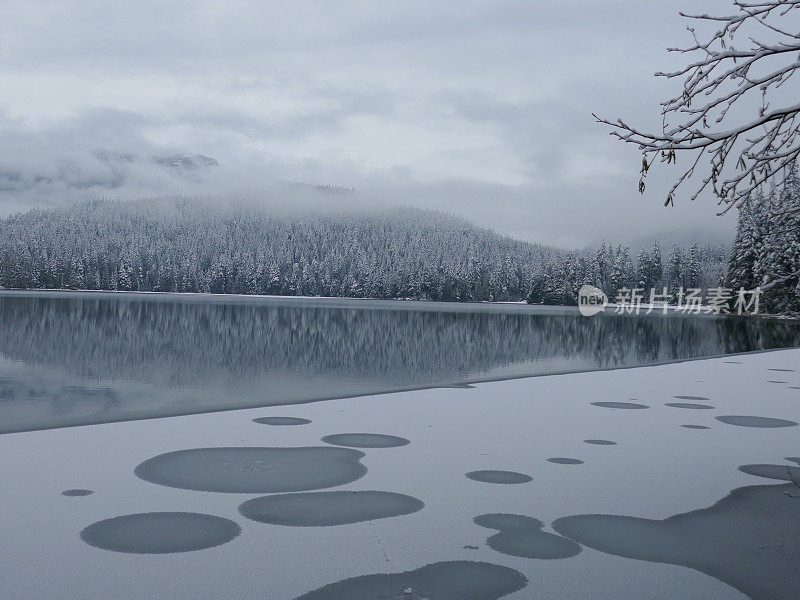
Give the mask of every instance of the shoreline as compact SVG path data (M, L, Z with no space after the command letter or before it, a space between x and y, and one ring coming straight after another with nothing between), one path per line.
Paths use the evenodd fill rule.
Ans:
M207 292L174 292L126 290L50 289L45 288L25 289L0 288L0 296L99 297L110 297L149 300L171 300L186 299L222 303L291 303L303 305L322 305L334 308L352 308L354 303L363 303L357 308L398 309L445 312L476 312L500 309L504 312L519 312L533 314L580 314L577 305L559 305L529 304L525 301L456 301L448 302L431 300L367 298L340 296L297 296L254 294L223 294ZM601 314L605 316L628 317L661 317L665 316L711 318L758 318L772 320L800 321L800 316L761 313L755 314L741 314L685 313L671 306L665 314L662 307L653 306L652 312L646 312L650 305L642 304L640 313L616 313L618 305L609 303Z

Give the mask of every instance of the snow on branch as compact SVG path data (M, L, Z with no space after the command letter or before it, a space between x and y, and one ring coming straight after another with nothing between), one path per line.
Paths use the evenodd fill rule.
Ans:
M688 47L667 50L698 57L683 68L673 72L657 72L656 77L683 78L683 88L680 94L661 103L662 131L654 133L638 129L620 119L613 121L593 115L598 122L612 127L611 134L625 142L635 144L643 153L639 184L639 192L644 194L646 176L656 159L666 164L677 163L678 156L688 155L690 160L667 194L665 205L673 205L678 192L691 182L695 186L687 194L692 201L707 189L717 197L723 213L743 202L753 190L768 182L783 183L789 166L800 156L800 102L772 108L781 87L800 69L800 28L795 18L800 15L800 0L769 0L755 1L733 0L738 13L728 16L680 14L693 22L710 23L720 27L709 37L701 40L692 26L687 27L693 41ZM752 96L757 96L760 105L755 118L731 126L728 114L736 106L744 107Z

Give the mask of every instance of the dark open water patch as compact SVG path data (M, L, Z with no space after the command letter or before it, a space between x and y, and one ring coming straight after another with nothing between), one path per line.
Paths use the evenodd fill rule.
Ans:
M676 314L651 318L623 317L591 321L572 311L546 307L388 301L378 304L370 300L247 297L91 292L0 291L0 354L26 368L0 373L0 432L13 432L249 408L259 410L245 419L271 414L293 414L289 409L265 408L404 389L458 383L503 375L526 376L633 366L724 355L738 362L732 353L800 346L800 325L795 322L734 322L724 319L686 319ZM47 368L86 375L69 382L49 381ZM176 382L192 394L193 402L182 402L175 397ZM682 382L685 391L709 389L690 380ZM270 389L269 398L253 391L258 389ZM616 399L635 401L626 393ZM596 346L600 337L610 342Z
M793 369L779 368L767 368L768 371L785 372L795 372L795 370Z
M594 445L605 445L603 446L617 445L617 442L601 439L588 439L583 441L584 443Z
M526 474L516 472L500 470L480 470L466 473L466 477L472 480L486 483L501 484L520 484L532 481L532 477Z
M681 425L681 427L689 429L700 430L706 430L710 429L710 427L701 425L687 424L683 425Z
M248 519L263 523L290 526L308 527L341 525L410 514L421 510L424 506L422 501L407 495L382 491L332 491L326 492L287 494L259 497L244 502L239 508L240 513Z
M727 583L751 598L796 599L800 586L800 571L797 567L800 554L800 512L797 500L784 493L798 490L793 484L744 487L737 489L711 507L673 516L661 521L614 515L580 515L558 519L552 524L555 530L583 545L607 553L628 558L690 567Z
M739 365L743 364L742 362L738 361L723 361L724 363L729 364L735 364Z
M100 521L85 528L80 534L81 539L90 545L99 548L118 552L142 554L152 554L175 553L199 550L217 546L235 539L242 531L235 522L224 518L206 514L183 512L153 512L126 515Z
M415 570L399 573L366 575L337 582L300 596L296 600L496 600L526 587L528 581L522 573L510 568L483 562L461 561L451 561L430 564Z
M368 470L359 461L365 456L363 452L349 449L324 447L294 447L282 448L260 447L221 447L192 449L166 453L147 460L136 467L135 474L143 480L160 485L188 490L239 493L269 493L316 490L346 484L361 478Z
M595 406L614 409L645 409L649 408L649 406L637 403L625 402L592 402L591 404Z
M769 383L778 384L785 384L789 382L782 380L768 380L765 382Z
M311 420L297 417L276 416L274 417L262 417L253 419L253 422L263 424L277 426L285 426L302 425L311 423Z
M792 481L800 483L800 467L796 467L787 465L769 464L749 464L740 466L739 470L745 473L771 479L786 481Z
M800 464L800 457L786 457L785 460L797 463L799 466Z
M90 495L94 494L94 490L75 488L77 489L68 489L61 492L62 496L75 497L81 497Z
M707 397L698 396L686 395L675 395L674 398L678 399L689 400L702 401L706 401L711 400Z
M695 409L699 410L706 409L713 409L714 407L710 405L695 403L670 402L665 404L665 406L684 409Z
M730 425L759 428L776 428L794 426L799 424L793 421L781 419L755 416L727 415L714 417L719 421Z
M535 518L521 515L509 514L488 514L475 517L474 522L479 526L500 531L486 540L489 547L503 554L520 557L539 559L561 559L575 556L581 551L581 547L571 540L554 534L542 531L543 523Z
M561 457L550 458L546 459L548 462L557 464L570 465L574 465L583 464L584 461L577 459L573 458Z
M340 446L362 448L383 448L400 447L410 444L409 440L401 437L383 434L361 433L346 433L342 434L334 434L323 437L322 441L329 444Z

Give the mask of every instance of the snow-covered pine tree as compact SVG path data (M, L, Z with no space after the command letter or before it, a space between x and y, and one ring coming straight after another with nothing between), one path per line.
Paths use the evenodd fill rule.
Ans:
M782 187L771 194L768 213L763 217L766 222L762 245L755 269L761 285L768 285L770 281L783 280L776 285L765 291L761 305L768 311L775 313L788 313L800 311L800 223L800 182L796 163L794 163L788 173Z
M617 295L618 290L624 287L630 288L634 283L636 276L634 269L633 261L630 254L630 247L618 245L614 254L611 273L610 289L607 292L609 299L615 299Z
M762 224L759 219L766 202L763 192L759 189L749 197L739 210L736 233L730 258L726 282L727 286L735 290L742 288L749 290L755 288L758 283L756 278L755 267L757 259L760 253L763 240Z
M677 298L679 289L684 286L686 268L685 261L682 250L678 244L674 242L669 253L665 277L665 284L669 293L673 299Z
M654 241L650 252L650 257L651 275L652 279L646 287L647 294L651 288L662 287L664 274L662 258L662 252L660 246L657 241Z
M688 253L687 262L683 274L683 285L685 289L700 288L702 284L703 271L700 260L700 255L697 243L691 243Z
M645 248L642 248L637 257L636 263L635 282L635 286L643 288L652 287L652 278L653 268L650 255Z

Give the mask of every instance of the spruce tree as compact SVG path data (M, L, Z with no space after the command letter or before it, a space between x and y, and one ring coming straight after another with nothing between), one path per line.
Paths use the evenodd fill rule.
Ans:
M757 259L761 250L763 233L758 218L766 201L760 189L752 194L739 210L736 233L728 267L727 286L735 290L742 288L750 290L756 287L757 283L755 268Z
M685 267L683 253L677 242L674 242L670 251L667 265L665 282L668 292L673 299L677 297L679 288L684 287Z
M685 289L699 288L701 285L703 273L700 261L699 251L697 243L692 243L689 249L686 268L684 269L683 278L683 285Z
M793 164L781 189L774 192L769 212L766 216L766 229L757 267L763 284L790 276L764 293L763 306L771 312L784 313L800 311L800 277L796 274L800 269L800 182L798 178L797 165Z

